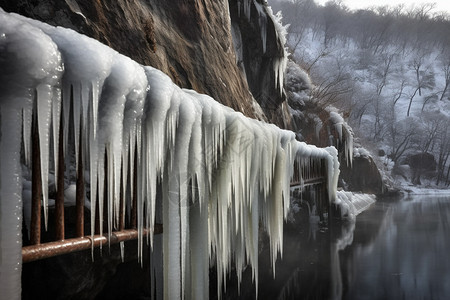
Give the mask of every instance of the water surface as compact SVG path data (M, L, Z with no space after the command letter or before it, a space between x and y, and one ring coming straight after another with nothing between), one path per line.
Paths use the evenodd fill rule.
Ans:
M360 215L356 223L353 244L340 253L341 271L343 275L343 299L450 299L450 227L449 223L450 209L450 197L415 196L394 203L384 202L378 202L368 211Z
M336 224L325 229L305 224L298 224L285 229L283 258L276 263L276 275L274 280L268 250L264 247L260 253L259 270L258 299L450 299L450 197L416 196L395 200L379 200L368 210L359 215L355 223ZM255 287L252 282L250 269L244 275L239 296L235 279L229 280L227 292L223 295L223 299L255 299Z

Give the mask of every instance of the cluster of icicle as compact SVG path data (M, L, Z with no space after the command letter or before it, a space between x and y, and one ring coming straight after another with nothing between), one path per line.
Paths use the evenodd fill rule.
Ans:
M252 5L254 6L257 13L258 23L260 30L260 36L264 53L266 52L267 44L267 18L269 17L274 25L276 37L283 49L282 55L278 57L273 57L274 60L273 65L275 77L275 85L281 94L283 93L284 77L285 71L287 66L288 56L287 48L285 47L286 43L287 30L289 25L283 25L281 11L274 15L271 7L266 4L261 4L254 0L238 0L238 13L240 17L242 11L249 22L250 22L251 18Z
M0 153L1 256L0 289L7 299L20 299L21 250L21 162L30 165L31 114L36 104L39 131L42 167L43 206L46 213L48 202L48 177L57 167L57 159L50 154L58 152L59 119L63 119L64 133L75 132L75 152L81 142L82 158L89 173L87 183L90 187L91 231L93 236L96 210L103 216L104 178L107 178L108 234L118 226L120 192L126 198L134 184L132 174L136 171L138 230L153 229L157 207L162 207L164 299L207 299L209 294L209 265L216 265L219 298L228 272L234 267L240 279L244 266L251 265L254 279L257 285L258 265L258 236L260 223L269 235L273 266L278 254L282 252L283 223L289 208L289 185L295 163L307 166L317 160L326 160L330 201L334 200L338 171L337 153L334 148L321 149L295 141L294 133L281 130L275 126L247 118L218 103L208 96L179 88L163 73L150 67L144 67L98 42L68 29L58 28L14 14L7 14L0 10L0 66L2 70L0 101L1 126ZM64 139L65 152L69 151L67 133ZM156 192L158 185L163 190L159 197ZM138 242L142 254L143 237ZM121 179L125 188L121 191Z
M338 134L337 141L339 147L339 143L344 143L344 153L347 164L351 166L353 159L353 130L338 112L331 110L330 113L330 121L333 125Z
M347 219L353 221L355 220L357 215L366 210L369 206L375 202L375 195L371 194L362 194L350 192L342 191L338 191L336 194L336 198L335 203L340 206L341 214L341 219Z

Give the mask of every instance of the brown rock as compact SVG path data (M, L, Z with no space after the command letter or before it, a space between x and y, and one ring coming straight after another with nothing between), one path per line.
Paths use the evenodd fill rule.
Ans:
M276 89L273 68L274 59L282 54L283 49L276 37L274 23L267 17L267 51L263 54L259 25L255 11L250 23L237 15L237 0L176 0L172 1L160 0L111 0L107 1L69 0L61 1L51 0L39 1L35 0L19 1L0 0L0 7L9 12L14 12L55 25L68 27L101 41L121 53L144 65L154 66L167 74L181 87L193 89L200 93L208 94L218 101L239 111L250 117L257 117L251 91L268 116L279 125L284 126L282 104L285 97ZM247 77L238 68L231 35L231 21L238 23L244 36Z

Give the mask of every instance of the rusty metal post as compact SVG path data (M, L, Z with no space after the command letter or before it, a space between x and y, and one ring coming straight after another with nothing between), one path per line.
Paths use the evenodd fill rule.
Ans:
M108 223L108 187L109 189L108 185L108 157L107 150L105 147L104 164L104 186L103 207L103 214L102 229L102 233L101 231L100 234L104 234L103 233L106 227L107 229Z
M31 215L30 238L30 244L40 244L41 234L41 209L42 187L42 181L41 176L39 136L37 113L37 100L35 97L34 101L35 100L32 117L32 202Z
M58 168L57 172L58 176L57 185L57 193L55 201L55 214L56 240L63 240L65 237L64 207L64 171L65 167L64 154L64 148L63 125L63 110L62 108L60 119L60 125L58 141L59 142L58 149Z
M76 189L76 233L77 237L81 237L84 236L84 204L85 196L84 175L84 169L83 158L84 160L83 151L83 142L82 144L83 136L83 121L80 117L79 139L78 160L77 170Z
M91 206L92 205L96 203L95 216L95 234L100 234L100 224L99 219L100 221L99 206L99 193L97 192L96 199L94 199L94 202L91 202ZM98 192L98 182L95 183L97 186L97 190ZM98 179L96 180L98 181Z

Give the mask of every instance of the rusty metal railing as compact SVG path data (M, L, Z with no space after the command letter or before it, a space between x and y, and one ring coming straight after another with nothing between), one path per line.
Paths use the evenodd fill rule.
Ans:
M320 159L319 161L311 161L309 165L306 166L298 162L295 163L293 177L290 184L291 188L291 191L298 191L301 193L310 193L314 198L308 201L315 202L320 220L323 221L328 218L331 211L328 194L327 176L326 163L324 159Z
M311 161L307 168L303 165L296 161L295 164L293 177L291 181L291 187L304 187L321 184L326 184L327 180L327 176L325 160L323 159L317 161Z
M95 237L87 236L56 241L22 247L22 261L25 263L60 255L91 249L92 246L97 247L108 244L108 238L106 234L104 235L93 235ZM138 229L126 229L124 230L116 231L111 233L109 244L115 244L120 242L134 240L138 238ZM156 224L154 228L154 234L158 234L162 233L162 224ZM149 234L148 228L143 230L143 235Z
M29 231L29 240L26 235L23 236L24 244L22 248L22 259L24 263L55 256L98 247L107 243L111 244L138 239L138 231L136 227L137 213L136 206L137 188L136 184L137 180L136 176L137 164L134 165L134 192L131 196L131 208L129 221L125 222L123 200L121 196L118 230L111 232L110 236L106 233L100 232L98 209L95 218L95 235L85 235L84 229L85 199L85 190L83 156L82 122L80 122L80 136L78 146L77 170L76 174L75 229L75 236L66 236L66 232L73 229L68 227L65 221L65 211L70 208L64 208L64 170L65 166L64 151L63 112L61 115L59 136L57 179L56 185L55 206L52 213L53 217L48 226L54 234L49 238L50 233L43 234L42 229L42 187L39 134L36 113L36 106L33 110L31 137L32 141L32 156L31 169L32 177L31 218L30 225L25 229ZM162 234L162 224L154 224L153 234ZM150 230L144 227L142 235L148 235ZM120 194L123 194L123 180L121 180ZM105 194L107 187L107 183L105 179ZM104 213L108 210L105 205ZM46 236L43 242L43 235Z

